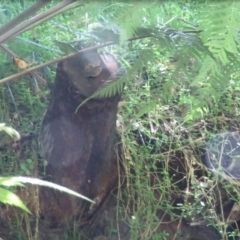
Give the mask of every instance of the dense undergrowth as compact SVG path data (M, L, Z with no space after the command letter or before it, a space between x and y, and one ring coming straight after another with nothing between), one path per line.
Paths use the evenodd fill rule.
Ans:
M220 233L224 240L238 235L238 227L230 228L238 218L230 214L231 207L226 214L224 207L230 200L233 207L239 200L239 182L234 178L222 178L208 170L204 164L207 146L210 140L220 133L238 131L239 127L239 93L240 89L238 69L239 63L238 56L239 38L235 29L237 20L240 18L237 9L238 3L200 3L193 1L179 1L159 3L153 1L151 4L139 3L133 11L131 3L115 2L111 3L99 1L89 4L84 4L78 8L64 13L30 30L10 39L4 44L16 54L37 64L48 61L61 56L59 46L55 41L69 42L75 46L81 42L87 46L94 44L100 39L90 39L82 33L88 32L90 24L100 21L102 25L107 26L111 29L118 24L120 29L120 45L112 45L100 50L107 51L115 55L121 64L129 69L119 89L124 88L122 100L119 106L117 129L122 141L124 157L123 163L124 173L122 178L126 187L118 193L119 201L118 218L127 218L131 229L131 239L168 239L169 233L165 230L157 231L167 213L170 217L169 221L179 220L194 225L213 225ZM37 71L47 81L45 85L28 74L14 81L0 86L0 121L12 126L22 134L32 139L32 145L15 146L3 133L0 140L0 171L2 176L17 175L34 176L38 158L41 162L37 140L37 135L48 101L49 93L54 80L56 66L52 65ZM0 22L1 26L32 4L32 1L2 1L0 5L1 15ZM20 71L12 62L12 57L2 50L0 56L0 71L2 79ZM150 37L123 42L135 35L139 27L150 28L154 26L161 30ZM19 226L13 226L13 231L18 233L18 239L26 239L25 233ZM214 15L223 16L222 27L214 19ZM121 198L127 199L131 208L121 206ZM107 89L108 96L115 91L114 87ZM31 239L30 229L27 230L27 238ZM157 217L159 211L165 213ZM79 239L78 233L74 239ZM52 6L57 3L53 1Z

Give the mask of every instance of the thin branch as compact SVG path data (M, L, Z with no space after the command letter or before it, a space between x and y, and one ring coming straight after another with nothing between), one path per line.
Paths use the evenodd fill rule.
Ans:
M18 56L11 50L7 47L2 44L0 44L0 47L11 56L14 57Z
M65 60L73 57L76 56L81 53L93 50L104 47L114 44L116 43L114 42L107 42L107 43L100 45L95 46L87 48L86 48L78 52L70 54L66 56L53 60L25 70L22 72L12 75L1 80L0 81L0 86L6 83L17 79L18 78L30 73L32 73L32 72L40 69L47 66L58 63Z
M47 62L34 67L28 69L24 71L17 74L12 75L1 80L0 81L0 86L6 83L17 79L18 78L23 76L32 72L40 69L47 66L55 64L68 59L76 56L80 53L86 52L97 49L112 45L117 44L116 42L111 41L104 44L94 46L83 49L75 53L70 54L57 59L53 60ZM151 35L147 36L134 37L127 40L127 41L131 41L148 37L154 37Z
M36 16L23 23L15 28L14 28L6 33L0 37L0 44L1 44L7 40L14 35L18 33L22 30L29 26L37 21L38 21L49 15L74 2L76 1L74 0L65 0L63 2L48 10L43 13Z
M43 84L46 85L47 81L46 83L46 80L41 77L38 73L32 72L30 74L37 79ZM11 56L14 57L18 56L7 47L2 44L0 44L0 47Z
M111 41L109 42L107 42L104 44L94 46L83 49L75 53L70 54L62 57L39 65L28 69L20 73L12 75L8 77L1 80L0 81L0 86L6 83L14 80L20 77L42 68L50 65L55 64L73 57L78 55L80 53L86 52L97 49L115 44L117 44L117 42ZM151 37L156 37L152 34L148 35L141 36L135 37L134 37L127 39L127 41L131 41L144 38Z
M42 23L47 21L48 20L62 13L70 10L74 8L78 7L83 4L81 3L77 2L73 2L75 3L72 3L60 9L53 12L37 21L25 28L13 35L13 36L18 35L35 27Z
M170 23L179 17L176 16L172 18L163 24L163 28L167 26L168 24L169 26L169 22Z
M11 20L3 26L0 29L0 36L1 36L11 29L12 29L18 25L27 18L35 13L41 8L45 5L52 1L50 0L41 0L35 3L27 9Z

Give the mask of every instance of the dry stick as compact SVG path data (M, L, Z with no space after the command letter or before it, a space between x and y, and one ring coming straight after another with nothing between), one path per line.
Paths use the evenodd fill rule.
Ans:
M17 55L7 47L2 44L0 44L0 47L6 52L13 57L17 57Z
M38 73L32 72L30 74L40 81L42 84L46 85L46 83L47 83L45 79L41 77ZM5 46L1 44L0 43L0 47L10 55L13 57L14 57L18 56L8 48Z
M18 31L13 35L11 37L18 35L26 31L28 31L43 23L59 14L63 13L72 9L80 6L84 4L81 3L80 5L79 1L78 1L68 4L68 5L54 11L52 10L54 9L49 9L48 12L49 14L47 16L39 18L40 19L35 22L34 22L28 26L23 29ZM45 12L40 14L38 15L45 14ZM29 21L32 19L28 20Z
M76 1L74 0L66 0L56 6L48 10L47 11L32 18L18 26L9 31L5 34L0 37L0 44L1 44L17 33L22 30L39 20L42 19L52 13L59 10L60 9Z
M28 69L24 71L17 74L12 75L1 80L0 81L0 86L6 83L14 80L20 77L42 68L50 65L58 63L65 60L76 56L81 53L86 52L93 50L111 45L116 44L116 42L111 41L104 44L99 45L83 49L75 53L70 54L66 56L53 60L39 65ZM136 40L136 39L140 39L148 37L153 37L151 36L142 36L138 37L134 37L127 40L129 41Z
M41 0L35 3L27 9L21 13L13 19L11 20L6 24L0 28L0 36L1 36L11 29L12 29L18 25L24 20L38 11L38 9L42 8L42 7L52 1L50 0Z
M20 73L16 74L13 75L8 77L1 80L0 81L0 86L6 83L14 80L20 77L25 75L42 68L53 64L58 63L65 60L76 56L81 53L97 49L103 47L108 46L114 44L114 42L108 42L106 43L98 46L94 46L92 47L86 48L78 52L70 54L66 56L62 57L58 59L53 60L39 65L28 69Z

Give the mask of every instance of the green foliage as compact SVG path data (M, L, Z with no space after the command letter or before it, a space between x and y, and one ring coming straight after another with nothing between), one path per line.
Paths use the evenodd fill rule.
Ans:
M226 123L219 126L219 116L225 120L225 115L230 118L239 117L239 40L238 23L240 22L239 3L235 1L180 1L123 2L113 1L95 1L82 4L78 1L79 7L65 12L61 12L52 19L44 20L34 27L20 33L20 35L6 41L5 45L21 57L31 59L38 64L60 57L61 53L58 48L66 54L73 52L78 44L82 48L113 40L120 43L107 47L103 50L114 54L122 65L124 71L115 74L97 91L79 106L92 98L106 98L121 92L126 105L119 112L119 119L125 156L127 160L124 164L127 184L125 194L134 207L132 212L126 210L125 215L129 215L129 223L131 227L131 239L138 239L140 235L145 239L169 239L169 233L156 231L160 221L155 213L163 210L170 215L171 220L178 219L188 219L199 214L227 236L226 229L227 223L222 225L222 219L214 215L214 188L207 186L208 192L203 188L194 174L194 167L199 166L200 158L195 150L204 146L210 134L209 129L216 132L226 130L232 124ZM21 132L30 132L36 134L48 101L49 86L44 86L30 76L25 76L17 82L2 86L0 90L0 121L12 125ZM0 167L5 174L18 173L30 174L34 167L37 151L29 150L24 163L18 163L18 156L9 149L0 153L2 160ZM14 1L14 5L8 1L2 1L0 6L4 13L0 17L0 24L4 24L31 5L34 1ZM11 57L1 51L0 65L1 79L19 71L11 63ZM52 84L56 66L51 66L39 72L48 82ZM89 32L89 25L98 22L104 27L100 33L115 33L110 36L99 36L99 32ZM182 171L186 174L183 178L191 192L187 196L186 191L178 188L178 183L184 180L175 178ZM171 161L178 161L182 163L184 170L169 174ZM171 198L175 194L184 198L182 205L173 206ZM13 181L28 182L45 185L41 180L22 178ZM224 185L230 191L239 192L238 188L233 184ZM50 5L43 8L40 12L49 9L60 2L52 1ZM24 208L23 204L18 199L15 205ZM5 189L0 189L0 194L7 193ZM10 204L9 197L2 200ZM181 211L180 216L175 213L176 209ZM205 127L200 128L200 121ZM207 205L209 211L204 212ZM211 122L210 126L205 124ZM209 197L204 198L208 193Z
M10 178L11 182L16 182L29 183L31 184L43 186L52 188L69 194L83 199L88 201L92 203L95 203L92 200L80 194L76 193L76 192L65 187L61 186L60 185L45 181L40 179L25 177L20 176L18 177L12 177ZM1 177L0 179L1 181ZM6 180L8 180L7 178Z
M48 187L52 188L66 193L74 196L79 197L88 201L94 203L92 200L67 188L53 183L38 179L34 178L24 177L18 176L20 177L0 177L0 186L11 187L15 186L19 186L23 187L24 185L21 183L27 183ZM0 202L18 207L27 212L31 213L18 196L10 191L0 187ZM16 140L20 140L20 135L17 131L10 127L7 127L4 123L0 123L0 131L4 131L9 135ZM26 161L28 164L28 159Z
M20 138L20 134L14 129L10 127L7 127L5 123L0 123L0 132L3 131L4 131L9 135L16 140L19 140Z
M92 98L107 98L117 94L121 94L123 90L125 84L132 79L139 69L143 67L147 62L151 60L152 56L149 51L143 51L140 56L138 61L136 61L132 67L126 72L126 70L124 69L120 69L117 73L112 75L97 91L88 98L82 102L76 110L76 111L85 103Z
M22 177L21 176L17 177L0 177L0 185L3 186L7 187L11 186L11 187L15 186L19 186L23 187L24 185L20 183L28 183L43 186L52 188L66 193L74 196L79 197L88 201L94 203L92 200L78 193L67 188L53 183L38 179L26 177ZM31 213L18 196L10 191L3 188L0 188L0 202L18 207L27 212Z
M207 9L204 4L201 7L199 25L200 23L200 28L205 29L200 35L203 42L204 46L206 46L213 55L216 60L221 62L224 66L230 62L230 58L234 57L236 61L237 59L238 50L239 44L239 38L237 30L239 22L239 3L234 1L228 1L230 2L222 1L218 2L213 2L209 4Z
M0 202L18 207L27 212L30 213L30 212L28 209L17 195L8 190L4 189L5 188L0 187ZM14 182L11 178L0 178L0 185L3 186L10 186L8 185L15 186L24 186L18 182Z

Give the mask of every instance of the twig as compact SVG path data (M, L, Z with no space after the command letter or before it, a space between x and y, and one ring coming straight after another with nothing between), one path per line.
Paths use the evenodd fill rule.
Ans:
M189 146L189 144L185 145L184 145L180 147L173 149L170 150L162 153L162 155L169 155L170 153L174 153L176 151L188 148ZM194 143L195 143L203 141L206 139L205 137L201 137L193 141L191 142Z
M167 26L167 25L179 17L176 16L172 18L163 24L163 28Z
M18 25L20 23L31 15L32 15L45 5L52 1L50 0L41 0L35 3L27 9L11 20L6 24L1 27L0 30L0 36L1 36L11 29L12 29Z
M70 54L54 60L44 63L34 67L30 68L25 71L8 77L1 80L0 81L0 86L6 83L14 80L20 77L47 66L58 63L60 62L76 56L81 53L86 52L97 49L112 45L117 44L117 42L111 41L110 41L103 44L90 47L83 49L75 53ZM127 41L131 41L139 39L141 39L149 37L157 37L152 34L148 34L150 35L138 36L127 39Z
M66 6L74 2L74 0L65 0L63 2L48 10L43 13L36 16L23 23L9 31L5 34L3 34L0 38L0 44L1 44L7 40L11 37L18 33L22 30L26 28L37 21L38 21L49 15L54 12L59 11L57 10L61 9Z
M62 57L39 65L28 69L23 72L16 74L12 75L1 80L0 81L0 86L6 83L14 80L20 77L33 72L47 66L58 63L60 62L76 56L81 53L86 52L100 48L116 44L116 42L111 41L103 44L90 47L83 49L75 53L70 54ZM153 37L149 35L150 36L144 36L131 38L126 41L130 41L134 40L149 37Z
M75 53L70 54L66 56L53 60L50 61L39 65L25 70L25 71L12 75L1 80L0 81L0 86L6 83L14 80L20 77L33 72L34 71L38 70L42 68L50 65L55 64L68 59L76 56L81 53L86 52L100 48L114 44L116 43L114 42L107 42L107 43L100 45L95 46L87 48L86 48Z
M18 56L7 47L2 44L0 44L0 47L11 56L14 57ZM43 84L46 85L46 83L47 83L45 79L44 79L38 74L34 72L31 72L30 74L37 79Z

